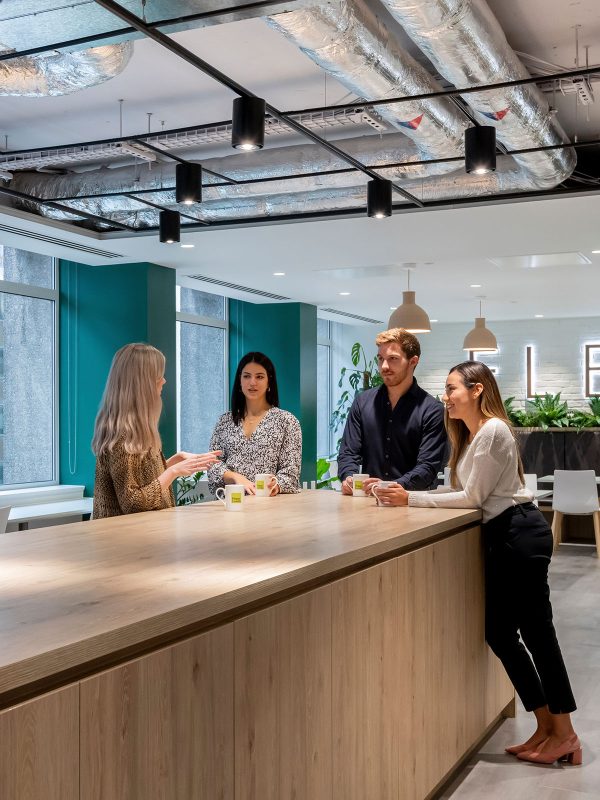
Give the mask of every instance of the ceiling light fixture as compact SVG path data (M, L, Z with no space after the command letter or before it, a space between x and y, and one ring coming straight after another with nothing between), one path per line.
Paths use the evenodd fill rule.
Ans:
M274 272L273 275L276 276L285 276L285 272Z
M492 126L478 126L465 129L465 169L467 173L473 173L479 175L485 174L496 170L496 129Z
M388 328L402 328L411 333L426 333L431 332L431 326L429 318L425 310L415 303L415 292L410 290L410 274L411 270L407 268L407 291L403 291L402 296L402 304L395 309L390 317L388 323Z
M190 249L195 247L195 245L190 243L185 243L187 244L181 244L181 248L184 249Z
M188 205L193 205L202 201L202 168L200 164L186 162L184 163L178 163L176 167L176 202Z
M481 315L481 309L482 307L481 300L485 298L479 298L479 317L475 317L475 327L466 334L463 344L463 349L467 351L475 351L485 353L494 353L498 352L498 347L496 337L485 325L485 319Z
M591 253L594 254L600 254L600 250L596 249L598 250L592 250Z
M482 285L480 284L472 284L471 283L470 288L481 288Z
M349 296L350 294L350 292L339 292L340 296Z
M264 146L265 124L265 100L254 96L242 96L233 100L232 127L232 146L237 149L250 151L260 149Z
M180 216L179 212L171 210L161 210L159 216L159 234L160 242L170 244L180 242Z
M542 318L545 316L542 314L535 314L535 318Z
M390 217L392 213L392 184L390 180L377 178L369 181L367 185L367 211L368 217L382 219L380 218Z

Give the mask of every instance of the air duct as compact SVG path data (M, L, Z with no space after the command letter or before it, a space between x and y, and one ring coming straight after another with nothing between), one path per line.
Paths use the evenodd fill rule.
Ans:
M130 41L119 44L109 45L73 52L54 52L31 56L20 57L0 63L0 95L33 97L66 95L102 83L121 73L127 65L133 51L133 45ZM7 51L0 45L0 52Z
M273 15L267 18L269 24L297 46L317 64L352 92L364 99L396 97L436 91L442 89L426 70L402 47L400 40L402 33L394 21L379 3L371 4L366 0L330 0L283 14ZM439 98L431 100L407 102L397 105L373 106L378 114L390 124L415 142L423 159L441 158L462 152L464 130L468 122L449 98ZM448 172L455 167L439 163L429 168L430 174Z
M393 16L444 77L459 88L528 78L529 74L509 44L497 20L484 0L382 0ZM498 140L512 150L556 145L569 142L565 132L552 114L544 97L536 85L528 85L491 90L464 96L482 124L495 126ZM530 177L534 187L540 189L551 188L566 179L575 168L576 156L574 149L567 148L515 156L515 161Z

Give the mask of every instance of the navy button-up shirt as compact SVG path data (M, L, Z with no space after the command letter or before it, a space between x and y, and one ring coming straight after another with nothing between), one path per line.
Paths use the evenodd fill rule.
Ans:
M357 395L349 412L338 457L338 475L342 481L349 475L361 472L386 480L395 480L408 490L425 490L434 485L445 454L447 439L444 424L443 404L418 386L415 379L406 394L401 397L392 410L386 386L367 390Z

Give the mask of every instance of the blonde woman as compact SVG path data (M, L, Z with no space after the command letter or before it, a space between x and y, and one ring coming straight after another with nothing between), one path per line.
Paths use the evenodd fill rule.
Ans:
M97 458L95 480L93 517L98 518L168 508L175 505L171 484L178 476L188 476L207 468L217 461L218 452L195 454L180 452L165 461L158 429L158 424L162 408L161 392L164 385L165 357L159 350L147 344L135 343L124 346L114 356L95 426L92 449Z
M522 760L543 764L565 761L574 764L582 764L582 746L573 729L570 714L577 709L554 627L547 576L553 548L553 537L545 518L532 502L532 494L524 486L523 471L517 446L509 424L496 381L488 367L479 362L467 361L453 367L448 375L443 400L446 411L446 424L451 445L451 484L430 492L406 491L400 484L374 490L379 501L385 505L454 508L478 508L482 509L485 556L486 604L486 638L491 648L501 660L527 711L533 711L538 727L526 742L505 749Z

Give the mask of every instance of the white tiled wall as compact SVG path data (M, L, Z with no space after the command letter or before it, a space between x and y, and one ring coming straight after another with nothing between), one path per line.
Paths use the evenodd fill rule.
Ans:
M497 355L481 358L489 365L498 367L497 379L504 397L513 396L520 402L526 396L526 363L525 346L534 346L534 391L541 394L547 391L554 393L561 392L561 398L567 401L570 407L585 407L584 388L585 344L600 344L600 317L566 319L540 319L504 322L488 321L488 326L496 335L500 351ZM422 387L434 395L441 395L449 368L469 356L462 349L463 338L473 324L457 323L434 324L430 334L419 335L423 354L415 375ZM385 326L343 326L343 338L338 347L340 353L347 352L346 362L350 363L350 348L355 341L360 341L368 354L374 354L376 350L374 343L375 336Z

